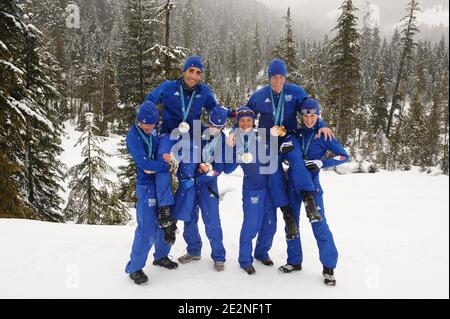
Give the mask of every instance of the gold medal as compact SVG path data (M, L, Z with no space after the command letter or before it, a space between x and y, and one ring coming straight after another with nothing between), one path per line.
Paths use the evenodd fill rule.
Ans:
M285 137L287 133L285 126L278 126L277 128L278 132L278 136L281 137Z
M270 130L272 136L277 137L279 136L279 127L277 126L273 126Z
M190 129L190 125L187 122L183 122L179 124L178 128L181 133L184 134L188 133Z

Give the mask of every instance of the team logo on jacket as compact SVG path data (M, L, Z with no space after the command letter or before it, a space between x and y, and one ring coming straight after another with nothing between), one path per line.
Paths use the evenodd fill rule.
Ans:
M251 202L254 206L255 205L259 203L259 197L251 197Z
M177 90L177 92L175 92L174 96L180 96L180 94Z
M293 95L286 95L285 98L286 103L287 102L291 102L293 98Z
M201 94L197 94L196 97L197 99L202 97L202 95Z
M155 199L150 198L148 201L148 206L151 207L155 207L157 203L157 200Z
M265 103L271 103L271 101L268 97L265 101Z
M340 161L344 161L345 159L345 157L343 156L338 156L334 157L334 160Z

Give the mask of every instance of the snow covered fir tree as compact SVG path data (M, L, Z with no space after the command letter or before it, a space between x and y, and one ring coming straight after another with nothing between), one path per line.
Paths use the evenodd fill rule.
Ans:
M97 224L106 225L123 224L130 219L127 208L118 198L115 184L107 177L107 174L113 172L113 168L107 164L109 155L103 150L99 144L103 141L103 137L99 136L100 130L94 126L94 114L89 112L85 114L86 121L85 128L76 145L82 145L82 150L83 162L69 169L67 174L70 179L69 187L70 193L67 206L64 211L65 221L72 221L81 224Z
M1 0L0 9L0 217L36 219L57 222L68 221L93 224L123 224L130 218L126 210L134 206L135 169L123 142L126 132L134 122L137 107L148 92L164 81L180 78L183 59L188 55L201 55L207 64L204 80L213 90L219 104L235 109L246 103L250 95L267 82L266 71L268 62L277 56L285 59L289 67L289 81L302 86L322 103L324 119L345 145L361 172L405 170L418 166L424 172L439 170L449 175L448 83L449 79L448 31L433 35L418 17L422 11L422 1L404 0L404 12L396 18L396 29L389 30L373 22L370 5L357 8L357 1L346 0L336 4L337 15L327 32L318 32L316 27L298 18L302 14L294 7L273 8L258 1L218 0L27 0ZM63 145L73 127L84 137L83 166L76 168L65 167L62 160L66 151ZM108 170L101 146L113 137L122 140L120 168L105 176L102 169ZM92 113L92 122L85 117ZM93 182L94 177L105 184Z

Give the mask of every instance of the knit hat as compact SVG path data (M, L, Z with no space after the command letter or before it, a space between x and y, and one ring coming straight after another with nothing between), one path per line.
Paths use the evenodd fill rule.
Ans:
M223 107L217 107L212 110L210 114L209 119L210 124L216 127L224 127L226 124L227 119L228 109L227 109Z
M198 56L191 56L186 59L185 64L182 70L183 73L187 71L189 68L194 67L195 67L201 70L203 73L204 65L202 58Z
M284 61L280 59L275 59L271 61L269 65L268 72L269 79L273 76L277 75L281 75L285 77L287 76L287 67Z
M244 106L238 109L236 115L236 119L237 123L239 122L241 118L247 117L251 117L254 121L256 117L255 113L248 107Z
M137 121L141 123L148 124L157 124L159 120L159 113L157 108L155 104L150 101L144 101L140 106L137 115Z
M317 100L310 98L308 98L304 100L301 105L301 112L303 115L308 114L313 114L320 115L320 104Z

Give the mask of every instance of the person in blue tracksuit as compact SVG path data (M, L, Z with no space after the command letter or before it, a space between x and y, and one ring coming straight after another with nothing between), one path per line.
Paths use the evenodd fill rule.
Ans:
M322 221L312 224L312 229L318 245L320 260L323 266L324 283L333 287L336 283L334 276L334 270L337 264L338 254L332 235L325 216L325 209L323 201L323 191L319 180L321 168L328 168L343 164L349 160L349 156L342 145L335 139L326 141L323 137L317 138L316 136L319 127L318 120L320 113L320 106L319 102L313 99L308 99L304 101L302 108L303 127L299 131L299 140L303 153L305 164L309 171L315 186L314 198L318 206L318 209L322 217ZM288 273L301 270L302 258L303 260L301 242L299 237L298 239L286 242L288 246L287 253L288 257L287 264L280 267L279 270L283 273ZM299 217L302 200L301 196L296 193L293 186L295 182L289 180L289 192L296 222L299 226ZM328 152L334 153L334 157L330 159L324 159L324 155ZM289 179L296 178L292 173Z
M279 144L282 150L287 149L294 149L296 152L289 152L283 157L289 162L296 177L294 184L294 188L298 193L303 192L303 196L308 216L311 222L320 221L320 215L317 211L312 194L314 190L314 185L310 176L303 162L300 145L295 133L298 128L297 118L297 114L301 112L301 104L308 96L304 89L299 86L292 84L286 82L287 71L287 67L284 61L280 59L275 59L269 64L268 73L270 84L262 88L253 94L248 101L247 106L254 111L256 115L260 115L258 125L258 129L265 128L267 135L271 134L279 137ZM320 122L320 126L319 133L324 134L330 139L332 138L332 133L330 129L326 127L324 122ZM278 179L270 182L275 186L270 188L281 188L286 189L286 182ZM281 161L278 169L281 169ZM282 184L276 184L282 181Z
M250 276L256 273L253 263L254 259L252 255L253 250L252 241L258 235L257 243L255 250L255 258L262 259L267 256L272 244L273 239L276 229L276 210L268 188L269 174L261 174L261 167L267 164L261 162L258 156L258 152L261 147L265 149L265 145L259 141L257 133L254 129L255 114L249 107L240 107L236 114L236 120L239 127L235 131L237 142L233 149L233 152L227 152L227 155L231 153L233 158L227 158L224 167L224 173L229 174L232 172L240 165L244 172L243 185L243 209L244 215L243 222L240 234L239 263L241 268L245 270Z
M215 98L209 87L201 82L204 66L202 59L197 56L192 56L187 58L184 66L182 70L183 77L175 81L166 81L146 95L146 100L152 102L157 105L162 104L162 121L160 133L160 141L158 150L157 159L161 160L170 153L172 148L177 142L176 140L171 140L170 135L173 130L179 128L181 133L190 134L192 138L194 121L199 120L204 109L210 112L218 106ZM160 206L159 210L160 226L171 226L174 222L170 216L170 208L174 203L174 196L172 195L170 172L156 173L157 189L157 198ZM227 115L232 116L231 109Z
M211 257L214 262L214 270L223 272L226 252L223 243L223 236L219 212L219 203L220 197L218 187L218 177L223 171L225 147L225 134L221 131L226 124L228 109L221 107L217 107L211 111L209 118L209 128L205 130L201 140L202 160L200 164L193 163L180 166L178 170L178 178L180 181L180 186L175 195L174 218L184 221L184 229L183 236L187 245L187 253L178 259L183 265L195 261L200 260L201 256L202 242L199 232L198 226L199 216L199 208L201 211L206 230L206 234L210 242L212 252Z
M167 172L169 168L169 163L155 160L159 139L154 129L159 120L159 114L156 106L150 102L144 102L141 105L137 114L136 123L131 126L127 135L126 142L127 148L135 163L137 171L136 186L137 205L136 209L137 219L137 226L131 252L130 261L127 263L125 271L135 283L139 285L147 282L148 278L143 271L151 247L156 244L155 250L158 251L163 239L163 233L160 228L157 221L157 212L158 202L156 196L155 173L163 172Z

